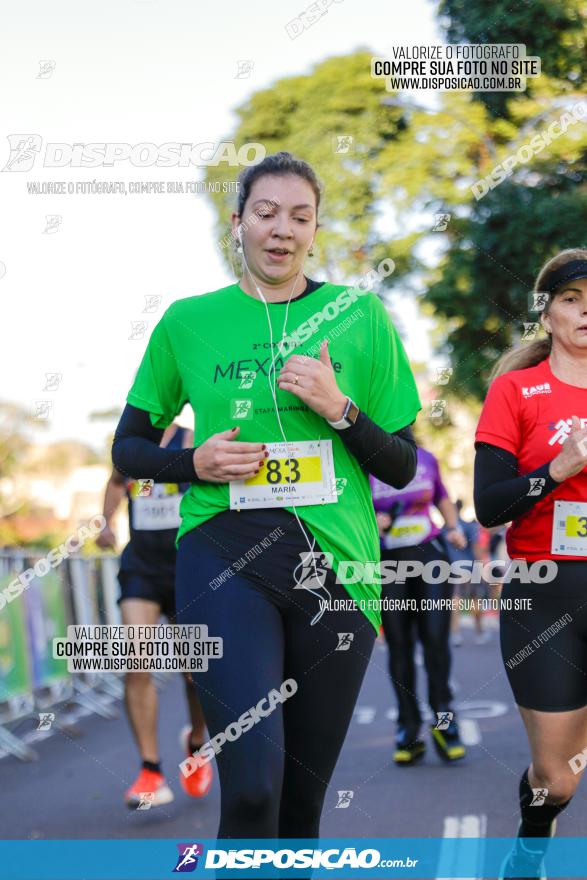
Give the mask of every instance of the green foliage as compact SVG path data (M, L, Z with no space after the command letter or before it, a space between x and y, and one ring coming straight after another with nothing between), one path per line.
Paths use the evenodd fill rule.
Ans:
M262 142L269 154L285 149L304 159L317 169L324 188L320 221L323 225L312 266L322 268L331 280L355 278L372 265L371 250L377 246L386 257L385 238L376 228L378 188L377 158L386 145L396 140L405 125L403 109L383 106L381 82L370 76L370 55L365 51L343 58L331 58L317 65L310 74L279 80L274 86L253 95L247 104L237 110L240 123L232 138L239 147L246 142ZM218 239L223 241L229 230L230 212L235 209L236 197L214 192L211 196L218 214ZM229 181L234 176L234 169L209 167L207 181ZM353 135L352 150L347 153L335 153L337 136ZM231 265L230 248L223 248L224 259Z
M441 24L445 27L448 43L494 43L525 44L527 56L540 56L543 70L550 78L558 80L558 90L574 90L585 78L587 71L586 21L587 5L581 0L535 0L512 4L509 0L494 0L490 3L467 0L441 0L439 7ZM483 103L494 117L506 117L512 95L504 93L477 93L476 98ZM533 96L536 80L529 78L527 95ZM516 100L526 100L522 92Z
M0 401L0 478L10 477L13 473L17 472L22 463L30 452L31 445L27 435L27 429L39 427L46 430L47 424L43 421L34 419L32 414L22 405L8 401Z
M311 275L352 283L387 256L395 260L396 271L382 283L383 292L395 305L401 297L419 292L421 309L435 319L435 347L450 358L454 374L445 396L460 399L465 407L484 396L489 368L503 351L519 340L524 324L536 320L527 310L527 297L541 264L560 249L583 244L587 205L586 191L587 127L582 119L517 165L509 177L476 202L471 186L543 132L584 97L579 89L585 70L585 0L555 0L518 4L441 0L439 11L449 41L525 43L529 55L541 55L543 74L537 79L528 79L528 92L495 94L439 93L434 107L424 106L419 99L387 92L380 79L371 78L369 51L325 60L305 75L288 77L255 94L237 112L239 122L232 138L238 146L253 141L264 143L268 154L285 149L308 161L317 170L325 188L316 255L308 264ZM217 213L219 242L224 239L236 198L221 192L211 195ZM234 179L234 168L208 168L207 180L224 183ZM335 153L335 142L338 135L352 135L352 152ZM435 230L437 213L451 215L445 230ZM223 247L223 257L231 264L230 248Z
M581 244L580 231L587 228L587 193L578 191L571 180L564 178L551 186L545 183L539 187L531 187L505 182L478 204L467 221L460 226L460 233L437 271L437 280L429 287L426 298L436 313L444 316L449 328L443 349L449 355L454 371L450 390L460 396L471 393L482 399L486 389L487 374L495 361L505 350L520 340L524 322L536 322L538 317L528 311L528 298L540 265L558 251Z

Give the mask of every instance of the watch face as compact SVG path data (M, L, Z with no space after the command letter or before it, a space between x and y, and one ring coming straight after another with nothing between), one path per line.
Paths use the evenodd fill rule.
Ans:
M350 407L346 417L351 424L355 424L359 413L359 409L355 403L353 402Z

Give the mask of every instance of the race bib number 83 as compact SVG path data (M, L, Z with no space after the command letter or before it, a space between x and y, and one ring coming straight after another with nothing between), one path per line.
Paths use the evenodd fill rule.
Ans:
M318 482L322 482L322 473L321 460L319 456L307 456L298 458L273 458L269 457L266 461L264 471L262 468L258 475L247 482L248 486L263 486L267 484L273 485Z
M230 482L230 509L269 507L282 507L294 504L311 505L337 502L336 481L334 470L331 439L326 440L271 443L267 444L268 457L257 475L246 481L234 481Z

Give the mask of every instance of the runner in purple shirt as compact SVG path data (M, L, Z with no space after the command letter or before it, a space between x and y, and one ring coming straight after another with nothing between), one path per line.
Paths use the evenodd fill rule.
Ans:
M442 531L433 521L431 515L433 506L440 509L440 503L449 496L442 482L437 460L431 452L420 447L417 451L417 467L416 476L405 488L400 490L385 484L370 475L370 480L373 502L376 513L389 513L397 505L401 505L401 516L394 520L393 529L387 529L380 537L381 550L418 544L432 540Z
M449 642L452 592L454 587L447 579L439 583L426 583L422 573L406 574L404 583L396 581L394 571L394 582L382 584L382 623L389 650L389 669L398 704L398 720L394 761L400 765L412 764L425 753L425 742L419 738L422 721L416 690L416 670L414 656L416 634L422 644L428 681L428 700L436 722L431 725L432 740L440 756L447 761L459 760L465 753L452 707L452 695L449 684L451 658ZM437 460L431 452L419 446L417 470L414 479L401 491L370 477L373 502L379 526L382 562L395 561L430 563L449 562L440 535L442 530L432 519L433 508L437 508L445 519L447 540L455 547L464 547L466 540L458 524L456 509L443 485ZM428 600L443 600L440 608L426 608ZM432 576L438 578L438 568Z

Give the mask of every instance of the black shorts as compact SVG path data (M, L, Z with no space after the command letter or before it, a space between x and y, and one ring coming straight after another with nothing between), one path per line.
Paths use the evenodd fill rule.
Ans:
M500 641L505 670L517 704L522 707L541 711L558 712L574 710L587 705L587 562L567 560L559 562L557 577L548 584L522 583L519 578L504 583L501 595L502 603L500 610ZM515 609L516 600L531 599L530 610ZM512 610L504 609L503 600L512 600Z
M160 607L162 613L169 619L175 618L175 585L174 580L167 577L155 578L136 572L122 570L117 574L120 586L120 595L118 603L126 599L141 599L156 602Z

